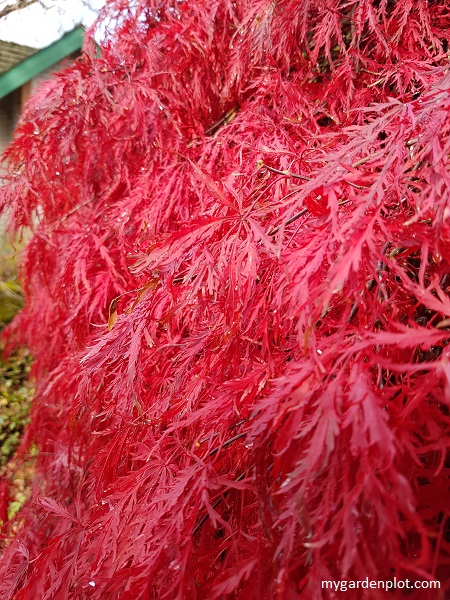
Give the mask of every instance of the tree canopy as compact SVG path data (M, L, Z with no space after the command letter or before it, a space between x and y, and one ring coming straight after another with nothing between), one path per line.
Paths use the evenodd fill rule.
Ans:
M0 202L11 211L12 229L33 228L22 266L27 305L9 329L9 345L27 344L35 358L36 391L31 420L17 458L35 455L36 472L30 497L16 516L8 520L8 481L2 483L3 554L0 573L7 599L296 599L333 598L320 581L334 579L440 579L447 587L450 544L448 513L450 369L448 344L450 323L449 68L450 14L447 1L309 0L112 0L100 14L101 56L89 31L83 57L44 86L30 101L7 154L9 172ZM347 591L348 598L375 598L374 590Z

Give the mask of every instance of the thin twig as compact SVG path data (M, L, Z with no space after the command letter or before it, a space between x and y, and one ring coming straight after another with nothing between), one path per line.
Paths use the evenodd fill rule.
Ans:
M209 513L206 513L206 514L198 523L195 527L193 533L193 535L195 535L209 518ZM227 490L221 497L216 500L212 507L215 510L223 501L229 493L232 490ZM247 471L246 471L237 477L235 481L237 482L242 480L246 477L247 473Z
M310 181L311 179L312 178L308 177L288 171L283 171L269 166L264 163L262 163L260 167L260 168L264 168L271 172L287 177L299 179L305 181Z
M33 4L38 3L38 0L19 0L15 3L7 6L0 10L0 19L5 17L13 12L29 7Z
M223 444L215 448L209 452L209 456L211 457L218 453L221 449L225 448L233 443L233 442L243 438L248 434L245 433L240 433L224 442Z
M354 303L351 308L350 314L347 321L348 323L352 323L351 322L356 315L359 310L359 308L356 303Z
M306 208L304 208L288 219L283 225L285 226L290 224L295 221L299 218L304 215L310 211ZM282 225L276 227L271 231L266 234L271 236L276 234L280 229ZM343 206L349 203L350 202L349 200L345 200L345 201L338 203L338 206Z
M232 120L239 110L239 106L236 106L229 111L213 124L205 131L205 135L209 136L213 134L223 125L228 124Z
M366 156L366 157L359 160L352 164L352 168L356 168L366 163L371 161L372 159L377 158L383 154L383 153L384 152L380 151L376 153Z
M242 419L234 423L228 427L228 431L229 430L233 429L245 423L247 419ZM221 434L218 432L216 433L211 435L204 438L200 439L199 443L201 444L204 443L212 438L216 437Z
M91 203L94 200L91 198L86 201L80 205L77 206L72 209L65 215L60 220L58 224L58 225L63 222L79 210L84 207Z
M355 188L360 190L367 189L367 186L362 186L354 183L345 179L343 181L349 185Z
M309 212L307 208L303 208L302 210L297 213L287 220L284 224L285 226L290 224L295 221L302 216ZM272 236L274 235L280 230L281 226L280 224L267 234L268 235Z

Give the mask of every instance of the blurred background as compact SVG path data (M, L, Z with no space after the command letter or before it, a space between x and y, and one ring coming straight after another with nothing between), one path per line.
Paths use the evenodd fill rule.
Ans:
M37 87L43 84L59 70L79 56L83 41L85 28L91 25L106 0L0 0L0 152L1 158L0 183L1 187L7 165L3 153L13 138L15 128L27 101ZM33 385L29 377L32 365L32 358L25 347L8 356L3 355L3 342L0 342L0 476L8 477L14 472L11 483L12 501L9 511L16 512L26 498L28 485L33 473L33 456L24 457L19 468L14 455L27 422L33 393ZM11 238L7 231L7 215L0 215L0 332L9 324L23 304L18 266L26 237L26 231L20 240Z

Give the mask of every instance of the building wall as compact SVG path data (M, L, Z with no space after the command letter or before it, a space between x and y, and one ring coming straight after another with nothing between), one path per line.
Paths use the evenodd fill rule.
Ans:
M4 98L0 99L0 153L2 153L9 143L12 138L13 134L20 112L21 94L19 89Z
M26 101L42 82L51 78L54 73L58 71L63 67L69 64L71 60L75 60L79 56L79 52L69 56L61 63L43 71L20 89L12 93L0 100L0 156L11 140L20 114L24 107Z

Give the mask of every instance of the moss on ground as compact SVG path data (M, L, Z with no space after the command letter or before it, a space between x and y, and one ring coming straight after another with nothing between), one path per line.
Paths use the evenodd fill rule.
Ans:
M23 304L23 296L20 285L18 281L18 261L17 259L20 247L14 245L0 235L0 329L3 329L14 317Z
M8 482L10 502L8 508L8 516L11 520L29 496L30 490L30 484L34 471L34 460L31 452L29 457L15 460L14 455L20 443L23 432L29 420L30 408L34 390L29 378L32 361L30 353L24 348L19 349L13 353L6 359L1 357L3 348L0 344L0 477L4 477ZM23 304L23 297L17 275L17 248L4 239L0 238L0 332L12 320Z
M28 421L30 405L33 393L33 387L28 378L31 366L31 357L27 350L21 348L5 361L0 359L0 468L4 466L12 457L19 444L22 433Z

